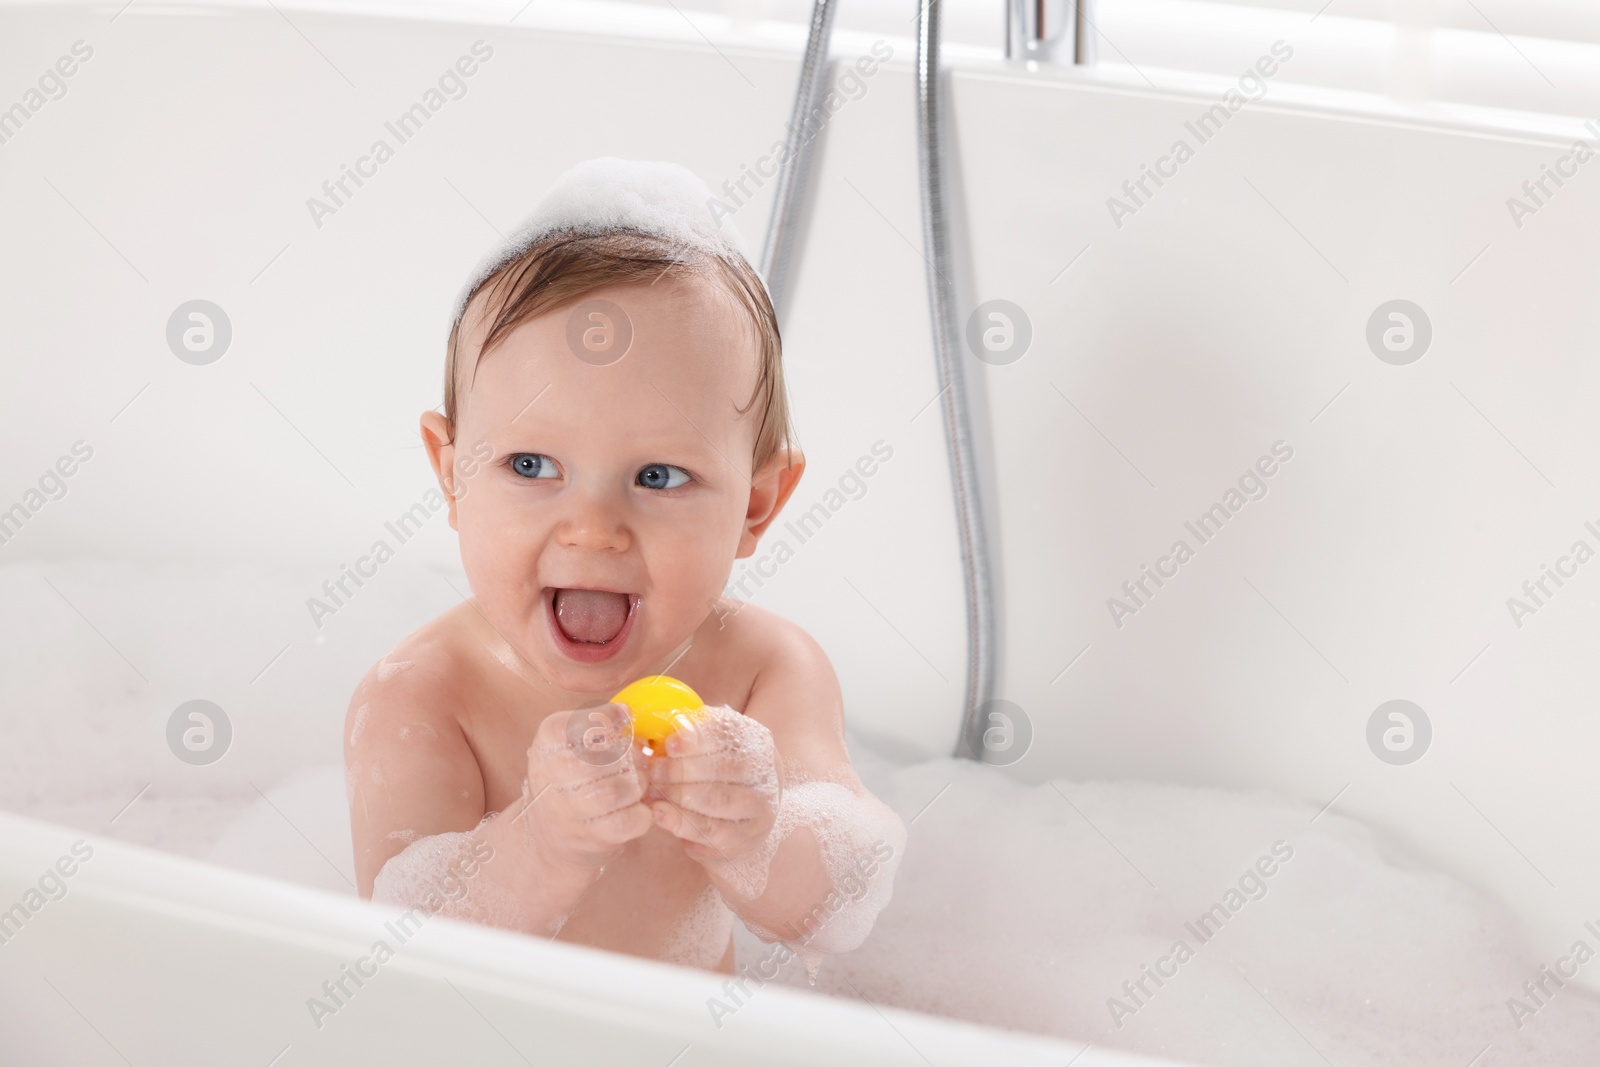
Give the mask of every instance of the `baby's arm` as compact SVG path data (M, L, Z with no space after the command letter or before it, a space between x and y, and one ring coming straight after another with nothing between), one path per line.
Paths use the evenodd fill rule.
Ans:
M762 939L788 943L803 955L814 958L858 948L888 898L906 835L901 819L863 787L850 764L844 738L842 700L836 676L824 653L804 631L784 625L774 653L760 671L743 716L721 711L669 740L666 757L651 764L652 778L664 799L651 804L658 824L684 840L686 851L700 863L729 904Z
M631 754L606 766L579 760L565 738L569 712L546 717L528 753L528 780L522 796L499 813L486 812L483 778L477 760L453 713L448 676L432 676L420 665L383 681L370 674L354 695L347 723L346 766L359 892L364 897L532 933L554 935L609 859L628 841L649 831L652 816L642 803L643 781Z

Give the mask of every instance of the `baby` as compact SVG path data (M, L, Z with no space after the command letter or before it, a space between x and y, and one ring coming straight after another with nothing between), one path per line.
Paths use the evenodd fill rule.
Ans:
M762 609L721 599L734 559L750 556L797 486L805 464L790 438L775 312L735 229L713 217L711 192L683 167L602 159L569 170L520 229L485 259L461 295L449 340L443 411L422 414L421 437L448 505L473 596L407 637L366 675L352 698L346 724L346 772L360 894L382 901L622 952L733 972L733 917L814 967L820 958L859 946L888 897L906 832L898 817L864 789L848 761L839 684L824 651L800 627ZM701 694L708 711L651 756L632 741L628 711L608 698L633 680L666 672Z

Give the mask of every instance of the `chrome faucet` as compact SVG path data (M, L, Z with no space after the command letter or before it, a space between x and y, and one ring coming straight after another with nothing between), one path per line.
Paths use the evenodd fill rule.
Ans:
M1011 59L1062 65L1091 65L1096 62L1096 33L1093 21L1094 0L1007 0L1007 57Z

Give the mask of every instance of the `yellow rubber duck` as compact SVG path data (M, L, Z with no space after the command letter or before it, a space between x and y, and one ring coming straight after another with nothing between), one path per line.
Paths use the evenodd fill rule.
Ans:
M652 754L664 752L666 739L679 728L697 718L704 707L704 703L691 687L676 679L665 675L655 675L636 680L617 693L611 700L627 705L632 716L634 737Z

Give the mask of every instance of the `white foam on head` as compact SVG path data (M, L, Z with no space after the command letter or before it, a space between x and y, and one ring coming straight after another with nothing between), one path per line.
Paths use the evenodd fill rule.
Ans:
M614 157L602 157L577 164L559 176L523 222L482 258L457 297L452 314L452 324L460 319L473 292L498 269L527 251L544 238L563 230L584 234L633 231L656 235L690 249L725 258L737 256L749 261L748 247L731 219L720 219L712 212L713 194L705 182L680 164L625 160Z

